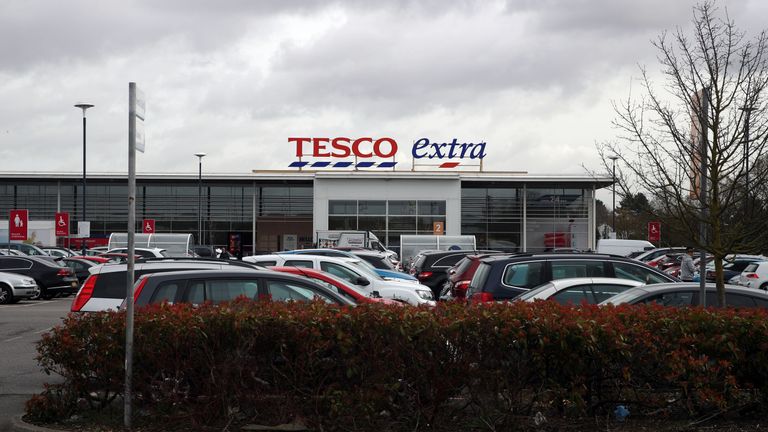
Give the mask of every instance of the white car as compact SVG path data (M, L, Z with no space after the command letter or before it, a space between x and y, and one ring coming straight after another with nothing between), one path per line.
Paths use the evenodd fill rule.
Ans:
M760 262L755 262L748 265L738 278L737 284L744 286L768 291L768 261L762 261Z
M165 249L155 248L134 248L134 255L137 256L147 258L160 258L169 257ZM121 253L126 254L129 248L114 248L107 251L107 253Z
M278 266L311 268L329 273L350 283L365 292L371 294L375 291L382 297L404 302L416 306L424 304L434 306L435 302L431 289L426 286L408 281L385 280L363 263L361 259L307 255L285 254L274 254L272 255L260 255L244 257L243 261L254 263L265 267Z
M515 298L514 301L525 301L532 302L536 300L545 300L550 299L562 304L580 305L583 301L589 304L598 304L628 289L643 285L645 283L635 280L612 278L571 278L555 280L535 288Z
M34 279L30 277L14 273L0 272L0 304L6 304L15 303L22 299L37 297L40 293L39 288Z

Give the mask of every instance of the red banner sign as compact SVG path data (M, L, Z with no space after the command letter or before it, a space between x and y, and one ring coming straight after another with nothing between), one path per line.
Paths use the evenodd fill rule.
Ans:
M17 240L24 241L28 239L28 212L25 208L24 210L10 210L9 215L9 240Z
M648 222L648 241L652 242L656 242L660 241L661 235L661 222Z
M69 214L65 212L56 212L55 215L55 235L58 236L67 237L70 235L69 222Z
M155 220L153 219L144 219L142 225L142 232L145 234L154 234L155 232Z

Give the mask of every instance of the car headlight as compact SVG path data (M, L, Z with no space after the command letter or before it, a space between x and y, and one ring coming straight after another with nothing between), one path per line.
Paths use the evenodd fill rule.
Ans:
M36 284L35 280L30 278L29 278L22 279L22 281L27 284Z
M418 290L416 290L416 292L419 296L421 298L425 300L433 300L433 295L432 291Z

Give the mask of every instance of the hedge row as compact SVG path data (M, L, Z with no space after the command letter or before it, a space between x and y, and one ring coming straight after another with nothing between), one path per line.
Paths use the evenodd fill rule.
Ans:
M225 423L234 417L269 423L287 422L298 415L315 428L358 430L385 429L396 430L430 426L449 429L459 421L465 429L474 421L494 427L512 424L521 417L541 412L547 416L584 416L610 412L617 404L630 405L633 414L647 412L692 416L751 403L762 404L768 394L768 316L767 311L682 309L654 307L566 307L550 302L470 306L448 304L434 309L372 306L342 309L319 304L252 303L243 301L217 307L159 306L138 311L135 326L134 393L137 413L187 424ZM48 420L69 416L79 410L105 407L123 392L124 314L118 313L72 315L38 342L39 362L46 372L62 375L65 381L28 401L28 413L34 418Z

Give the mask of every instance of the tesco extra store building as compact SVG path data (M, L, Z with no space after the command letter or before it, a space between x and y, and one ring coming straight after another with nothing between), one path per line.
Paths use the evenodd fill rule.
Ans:
M400 234L433 234L435 222L443 222L445 235L475 235L478 247L506 251L542 251L556 247L594 249L596 244L595 190L611 185L611 178L580 175L536 175L525 172L484 171L481 167L486 148L454 141L442 146L420 140L413 143L412 161L400 162L373 154L371 142L356 148L362 155L354 154L353 143L330 140L317 144L308 138L296 148L297 159L283 170L256 170L245 174L203 172L200 189L197 174L137 173L136 216L138 233L143 219L154 219L156 233L192 233L197 238L199 214L202 220L202 244L229 245L235 240L246 254L312 246L314 233L319 230L370 230L390 249L399 251ZM52 221L56 212L68 212L74 238L82 213L82 173L20 172L0 172L0 214L5 215L12 209L28 209L30 221ZM125 232L127 217L127 175L88 172L86 191L86 216L90 224L90 235L85 241L90 245L104 244L111 232ZM387 146L381 145L378 153L387 155ZM80 240L73 238L71 245L77 246Z

